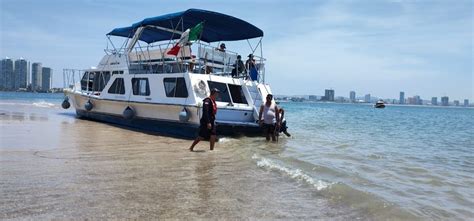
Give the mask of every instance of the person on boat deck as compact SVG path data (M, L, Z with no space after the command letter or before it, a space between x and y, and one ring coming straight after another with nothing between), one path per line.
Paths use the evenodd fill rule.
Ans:
M225 52L226 48L225 44L223 43L221 43L219 47L220 48L217 48L218 51Z
M266 140L269 141L271 135L272 141L276 141L276 133L279 128L280 125L279 112L277 105L272 101L274 95L270 94L269 93L266 97L266 101L265 103L261 105L259 113L259 123L262 128L264 133L266 137Z
M256 66L256 65L253 54L249 54L248 56L248 60L247 60L245 65L247 70L249 71L250 77L253 81L256 81L258 77L258 72Z
M192 72L194 71L195 61L196 56L194 54L193 56L192 54L191 59L189 62L189 67L188 65L189 69L188 67L189 72L193 73Z
M240 55L238 55L234 65L232 66L234 67L231 74L232 74L232 77L240 77L241 74L246 72L246 70L243 62Z
M204 99L203 102L202 112L202 116L200 120L200 124L198 136L194 141L189 149L191 151L193 151L195 145L201 141L205 139L209 139L210 143L210 150L213 150L216 138L216 133L215 116L217 111L217 107L215 101L220 91L214 87L211 91L210 96Z
M284 117L285 112L283 108L280 107L279 110L279 118L281 123L280 124L279 132L282 133L282 132L288 137L289 137L292 135L287 132L287 128L288 128L286 124L287 123L285 118Z

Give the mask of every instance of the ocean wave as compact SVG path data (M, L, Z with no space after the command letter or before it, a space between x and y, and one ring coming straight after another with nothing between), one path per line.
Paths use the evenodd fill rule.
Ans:
M35 102L31 105L38 107L46 107L48 108L57 106L55 104L43 101L39 101L41 102Z
M225 137L221 137L223 138L219 138L218 141L220 143L227 143L238 140L236 139Z
M13 106L32 106L46 108L59 108L59 105L57 104L52 103L44 101L40 101L31 103L27 102L13 102L15 101L10 102L6 101L8 102L0 102L0 105Z
M269 159L263 158L265 157L260 157L255 154L251 158L257 160L257 166L261 167L262 168L267 168L271 170L275 170L285 174L289 176L293 179L300 180L305 182L313 186L319 191L327 188L331 186L331 183L326 182L321 180L317 180L306 174L300 169L291 169L284 166L282 166L275 162Z

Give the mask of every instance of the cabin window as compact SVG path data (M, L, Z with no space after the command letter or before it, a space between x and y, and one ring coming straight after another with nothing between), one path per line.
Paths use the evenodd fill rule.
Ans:
M248 104L244 94L241 86L239 85L228 84L228 85L232 99L233 103L235 103Z
M150 95L150 91L148 79L146 78L132 78L132 81L133 95L148 96Z
M84 90L91 91L92 89L94 77L94 73L92 72L85 72L81 80L81 90Z
M229 92L226 84L224 83L215 82L211 81L208 81L209 90L216 88L220 91L219 96L217 96L216 101L225 102L226 102L230 103L231 101L229 94Z
M110 78L110 72L106 71L104 72L85 72L81 80L81 88L82 90L93 91L101 91L104 89L108 82Z
M112 71L112 75L119 74L123 74L123 71Z
M165 78L163 79L165 91L167 97L174 97L187 98L188 96L188 91L186 85L185 79L181 77L182 78Z
M124 82L123 78L116 78L112 84L108 91L108 93L113 94L125 94L125 89Z
M93 91L101 91L104 89L110 78L110 72L106 71L102 72L95 72L95 74L93 84Z

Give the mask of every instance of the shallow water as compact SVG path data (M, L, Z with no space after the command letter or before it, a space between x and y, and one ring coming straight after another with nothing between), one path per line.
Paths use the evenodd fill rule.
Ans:
M294 159L314 166L313 171L319 171L321 177L332 182L342 183L354 190L361 191L385 201L389 205L395 205L421 218L438 219L469 219L474 217L472 210L474 203L474 132L474 109L462 108L417 107L405 106L389 106L384 109L376 109L366 105L311 103L307 104L283 103L289 113L287 118L291 125L295 138L290 140L284 145L288 148L279 158L289 159L291 166Z
M233 218L369 220L458 219L463 220L472 218L474 175L473 141L474 109L391 106L381 110L365 105L282 103L286 110L291 138L281 137L278 143L266 143L263 138L221 138L214 152L208 151L208 143L201 143L196 147L200 152L187 152L191 141L169 138L91 121L76 119L73 111L60 109L61 95L44 95L3 93L0 97L1 146L0 167L1 181L0 218L177 218Z

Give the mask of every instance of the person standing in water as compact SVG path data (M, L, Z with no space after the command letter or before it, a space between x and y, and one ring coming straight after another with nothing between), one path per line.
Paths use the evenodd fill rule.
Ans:
M270 94L269 93L266 97L266 101L265 103L261 105L259 113L259 123L260 125L263 129L267 141L270 141L270 135L272 139L272 141L276 141L276 134L278 131L280 125L279 112L277 105L272 101L274 95Z
M282 131L287 137L291 137L291 135L292 134L288 133L287 128L288 128L286 124L287 123L285 118L284 117L285 112L283 108L279 108L279 116L280 122L281 120L279 132L281 133Z
M198 137L194 141L189 149L191 151L193 151L195 145L201 141L205 139L209 139L210 143L210 150L214 149L216 138L216 132L215 117L217 110L216 102L215 101L217 96L220 91L214 87L211 91L210 96L204 99L203 102L202 112L202 116L200 120L200 125Z

